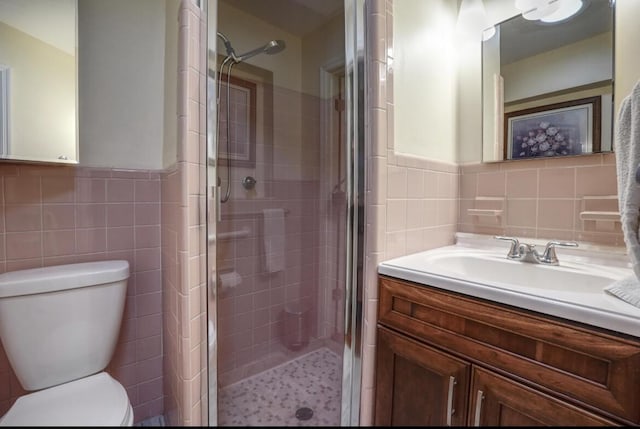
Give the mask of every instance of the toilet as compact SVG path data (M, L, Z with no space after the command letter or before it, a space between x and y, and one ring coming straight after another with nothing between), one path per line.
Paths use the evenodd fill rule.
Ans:
M133 410L124 387L104 371L113 355L120 329L126 295L129 266L127 261L115 260L63 265L9 272L0 275L0 338L10 363L22 387L29 393L19 398L5 415L0 418L0 426L133 426Z

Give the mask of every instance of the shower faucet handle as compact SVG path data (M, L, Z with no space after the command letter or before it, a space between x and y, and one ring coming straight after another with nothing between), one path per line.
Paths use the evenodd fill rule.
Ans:
M257 180L251 176L245 176L242 181L242 186L247 190L253 190L257 182Z

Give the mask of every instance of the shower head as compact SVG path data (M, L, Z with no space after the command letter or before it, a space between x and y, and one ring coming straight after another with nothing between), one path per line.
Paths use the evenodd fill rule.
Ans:
M270 55L276 54L284 50L286 46L284 40L272 40L263 46L238 56L234 58L236 62L244 61L256 55L263 53Z

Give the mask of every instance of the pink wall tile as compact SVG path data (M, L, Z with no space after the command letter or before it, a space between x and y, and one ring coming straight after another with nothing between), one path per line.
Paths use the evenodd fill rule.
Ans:
M156 180L136 180L135 183L135 200L138 202L153 202L157 203L160 199L160 182Z
M520 171L506 171L507 197L512 198L536 198L538 194L539 181L538 170L524 170Z
M76 227L75 217L76 207L72 204L43 204L42 208L43 228L44 230L67 229L72 229Z
M540 170L540 175L539 198L575 197L576 194L576 168L549 168Z
M76 253L75 244L75 230L69 230L43 231L43 252L45 257L50 256L74 255Z
M25 259L42 257L42 235L41 230L37 232L18 232L14 233L10 232L6 232L6 254L7 260Z
M505 196L506 190L506 181L505 172L500 172L479 173L478 176L477 195L485 197L501 197Z
M510 199L507 203L506 214L507 212L507 225L510 227L526 227L535 228L536 226L538 213L537 208L538 201L535 199Z
M4 177L4 202L8 204L23 203L38 203L41 201L40 178L38 177Z
M157 202L155 203L136 203L134 208L135 212L135 225L160 225L160 206Z
M80 228L101 227L106 227L106 204L76 204L75 206L76 226Z
M134 201L134 181L125 179L112 179L107 182L107 202L130 202Z
M574 228L574 200L556 199L540 199L538 205L538 228L552 229L573 230Z
M615 165L606 165L602 166L576 167L576 196L580 197L586 195L617 195L617 182L616 169Z
M78 253L91 253L106 252L106 228L89 228L87 229L76 229L76 248Z
M34 231L38 231L42 229L42 209L41 205L25 204L18 205L14 204L7 204L5 207L5 227L7 232Z
M76 178L75 198L78 203L106 202L106 181L103 179L81 178Z
M161 243L161 233L159 225L151 226L146 226L136 226L135 231L135 242L137 248L155 248L160 247Z
M473 173L467 174L460 174L460 198L476 198L477 185L478 181L477 174ZM507 175L507 185L511 180Z
M106 216L107 222L107 227L130 226L134 226L134 205L129 203L120 203L118 204L107 204L106 208L107 208Z
M107 229L107 251L116 251L123 250L134 249L134 227L115 227Z
M75 179L72 175L71 177L50 177L42 181L42 200L46 203L71 203L75 202L75 188L74 183Z

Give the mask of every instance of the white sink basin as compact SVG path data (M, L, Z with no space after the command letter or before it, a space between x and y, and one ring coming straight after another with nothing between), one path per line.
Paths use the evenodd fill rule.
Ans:
M506 258L507 250L500 248L470 248L466 246L454 245L393 259L380 264L377 271L381 274L482 298L633 335L640 336L640 309L604 292L604 288L617 280L633 275L633 271L624 263L595 262L587 258L558 253L561 265L555 266L510 260Z
M556 292L565 292L578 289L583 293L601 293L603 288L620 278L622 273L607 271L589 265L565 262L558 266L543 265L510 260L503 255L498 256L493 252L483 252L453 251L449 250L420 255L417 259L420 269L444 276L465 279L475 282L500 287L520 287L524 289L543 289Z

